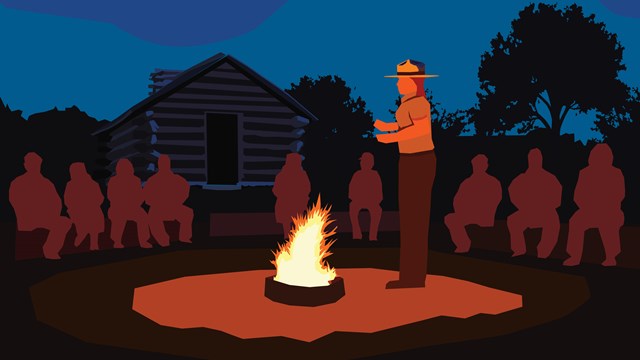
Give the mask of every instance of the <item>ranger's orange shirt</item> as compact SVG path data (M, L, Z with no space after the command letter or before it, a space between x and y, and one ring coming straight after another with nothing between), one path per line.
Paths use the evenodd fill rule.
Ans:
M427 131L417 137L400 141L398 143L400 153L415 153L433 150L434 146L432 138L431 126L430 105L426 97L413 94L409 94L404 96L401 100L401 104L398 108L395 114L396 120L400 130L414 125L415 120L427 122Z

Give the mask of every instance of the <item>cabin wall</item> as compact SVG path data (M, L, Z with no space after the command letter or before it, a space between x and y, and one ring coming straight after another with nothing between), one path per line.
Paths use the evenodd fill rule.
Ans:
M268 91L230 64L224 63L215 69L194 80L161 101L149 107L146 111L113 130L105 144L107 171L113 173L117 160L125 156L133 162L138 176L144 180L154 173L159 154L167 154L172 158L172 169L193 184L207 184L207 145L205 120L208 113L229 113L238 115L238 177L240 185L271 185L283 165L287 154L291 152L299 152L302 146L300 139L309 120L299 115ZM174 79L178 73L174 70L157 70L150 75L154 85L150 86L153 94Z

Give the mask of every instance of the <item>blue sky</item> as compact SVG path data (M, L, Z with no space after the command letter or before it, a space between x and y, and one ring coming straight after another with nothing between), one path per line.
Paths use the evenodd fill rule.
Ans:
M231 54L282 88L287 88L302 76L339 75L364 99L376 118L391 120L387 110L393 107L397 94L394 80L382 76L394 73L397 62L410 58L426 62L427 71L441 76L426 82L436 100L449 110L473 107L478 89L477 72L481 54L489 48L489 42L498 32L509 33L511 22L530 1L475 0L423 1L408 2L380 1L239 0L234 2L189 0L177 1L155 0L92 2L77 0L0 0L0 28L3 50L0 60L0 98L13 109L23 110L26 116L56 107L63 108L75 105L98 119L113 119L147 96L150 72L157 68L185 69L219 52ZM640 86L640 6L637 1L586 0L549 2L564 6L575 2L606 25L608 30L618 34L619 40L625 48L624 61L628 68L620 78L631 86ZM590 118L567 119L564 129L580 138L592 137Z

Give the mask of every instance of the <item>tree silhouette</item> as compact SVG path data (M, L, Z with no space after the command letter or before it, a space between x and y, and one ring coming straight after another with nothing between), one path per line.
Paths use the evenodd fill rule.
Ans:
M0 119L2 119L4 126L8 126L6 122L21 123L25 120L22 116L22 110L11 110L9 105L5 105L2 99L0 97Z
M620 106L613 109L608 113L604 114L598 114L594 129L600 132L603 136L605 140L609 141L625 143L630 143L630 141L637 141L640 130L640 89L634 88L629 91L629 95L626 101Z
M511 32L505 37L499 33L491 42L491 50L482 55L478 75L481 83L477 106L473 109L470 120L475 124L477 133L481 135L503 134L515 127L520 133L525 133L536 127L548 128L554 135L559 135L565 118L570 111L586 112L594 109L602 113L608 112L625 97L626 87L617 77L619 72L627 68L622 63L623 48L618 41L616 35L607 31L603 23L595 21L595 15L585 16L581 7L574 4L559 11L555 5L533 4L524 8L513 22Z
M26 121L22 116L22 111L17 110L13 110L0 99L0 153L2 157L3 170L0 173L0 185L3 189L0 193L0 215L3 218L13 216L13 211L8 201L8 191L9 183L17 176L24 172L23 163L23 157L25 153L26 145L30 141L26 135Z
M29 117L27 123L29 134L32 140L28 150L38 152L43 158L43 173L48 176L56 185L65 184L69 179L69 165L74 162L85 162L88 173L93 174L96 168L95 164L97 157L97 143L95 138L91 133L103 124L74 106L62 110L54 109L44 112L34 114Z
M26 129L26 122L22 115L22 111L18 110L13 110L0 99L0 124L1 128L0 135L0 151L3 157L3 159L13 153L21 150L21 147L25 144L19 141L24 138L24 133Z
M374 141L373 136L372 113L366 109L366 102L359 97L355 99L352 96L352 90L340 76L325 75L314 79L307 76L302 77L297 84L293 84L286 91L316 116L319 120L308 125L302 139L304 144L301 152L306 157L303 164L309 175L312 187L312 200L320 192L324 201L332 202L334 208L346 208L348 201L348 184L352 174L358 169L359 157L363 152L372 148Z
M0 185L7 189L10 181L24 172L23 158L26 153L32 151L36 152L44 159L42 167L43 174L53 182L60 194L63 192L65 184L69 179L69 165L77 161L85 163L89 173L93 174L96 166L97 152L97 143L95 138L91 133L104 124L105 120L99 121L74 106L63 110L54 109L31 115L28 120L23 119L21 111L13 111L0 100L0 152L2 153L4 169L0 174ZM7 192L1 192L0 197L0 217L9 218L13 217L13 211L8 203Z

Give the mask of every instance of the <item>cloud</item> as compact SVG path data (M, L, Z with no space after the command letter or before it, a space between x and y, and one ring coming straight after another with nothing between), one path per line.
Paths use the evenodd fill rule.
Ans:
M75 0L0 0L0 3L9 8L48 14L110 23L137 37L160 45L177 46L201 45L228 39L245 33L254 29L270 16L287 1L285 0L232 0L222 1L200 0L121 0L99 1Z
M599 0L603 5L611 11L618 15L635 18L640 18L640 2L636 0Z

